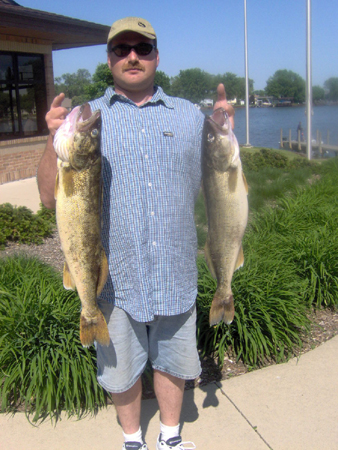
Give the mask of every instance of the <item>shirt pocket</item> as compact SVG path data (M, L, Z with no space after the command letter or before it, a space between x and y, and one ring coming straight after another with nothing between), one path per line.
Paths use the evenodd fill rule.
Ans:
M163 129L157 138L156 147L159 157L159 161L168 172L186 174L194 158L194 155L196 151L196 145L194 141L194 136L179 129L174 131Z

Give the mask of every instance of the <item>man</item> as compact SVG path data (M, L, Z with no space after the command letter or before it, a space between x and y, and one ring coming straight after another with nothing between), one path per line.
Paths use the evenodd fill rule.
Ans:
M156 449L186 449L179 434L179 423L184 391L185 380L196 378L200 373L200 364L196 346L196 313L197 277L196 260L197 244L194 217L194 204L201 184L201 140L204 115L188 101L167 96L160 87L154 86L155 73L159 63L156 34L150 23L143 19L129 17L113 23L107 42L108 64L114 79L114 89L108 88L103 97L90 102L91 110L100 109L102 116L101 149L104 161L102 174L104 187L102 239L109 263L109 278L99 300L99 305L106 318L111 339L110 347L97 346L98 381L112 396L123 432L125 441L122 449L147 449L140 426L142 385L140 378L149 357L154 371L154 387L160 410L160 431ZM61 93L54 101L46 119L50 132L48 143L38 169L38 183L42 202L48 207L55 207L53 192L56 173L56 156L52 146L53 136L68 112L60 106L64 97ZM226 101L224 87L220 84L215 108L222 107L227 110L233 123L233 109Z
M303 141L304 139L303 129L302 124L300 121L297 128L297 140L298 138Z

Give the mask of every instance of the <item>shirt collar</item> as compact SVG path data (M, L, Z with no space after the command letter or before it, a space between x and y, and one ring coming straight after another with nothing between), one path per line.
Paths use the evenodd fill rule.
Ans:
M170 109L174 109L174 105L170 97L164 93L163 89L159 86L155 85L154 89L155 91L153 97L148 101L140 107L146 106L148 104L152 104L161 103L165 106ZM105 92L104 97L105 102L109 105L111 105L117 101L127 102L128 103L134 104L134 102L122 95L116 93L112 87L108 87Z

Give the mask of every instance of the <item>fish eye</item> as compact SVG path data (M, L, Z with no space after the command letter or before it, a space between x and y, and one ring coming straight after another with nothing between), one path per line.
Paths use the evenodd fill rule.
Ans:
M91 132L91 136L94 138L97 137L98 133L98 130L97 129L93 129Z
M209 133L208 132L207 139L209 142L213 142L215 140L215 136L213 134Z

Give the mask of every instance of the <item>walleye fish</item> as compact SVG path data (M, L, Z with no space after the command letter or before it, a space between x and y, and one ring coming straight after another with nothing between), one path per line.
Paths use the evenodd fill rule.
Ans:
M234 317L234 301L231 286L232 277L235 270L243 265L244 261L242 246L242 241L248 218L248 203L247 199L248 187L242 169L237 139L232 131L228 116L222 108L214 112L212 116L205 119L203 134L202 166L203 182L203 187L208 223L208 232L205 250L205 256L210 272L217 281L217 288L211 306L209 318L210 325L215 325L222 320L229 325Z
M103 345L109 346L110 340L107 325L104 317L97 304L97 297L101 292L105 284L108 273L108 262L101 241L101 203L102 199L101 178L101 164L100 141L101 115L99 110L95 111L86 121L84 117L89 115L90 108L88 104L73 109L57 132L54 139L54 148L58 156L55 192L57 226L65 259L63 275L63 284L66 289L76 289L80 298L82 307L80 319L80 339L83 346L88 347L95 341Z

